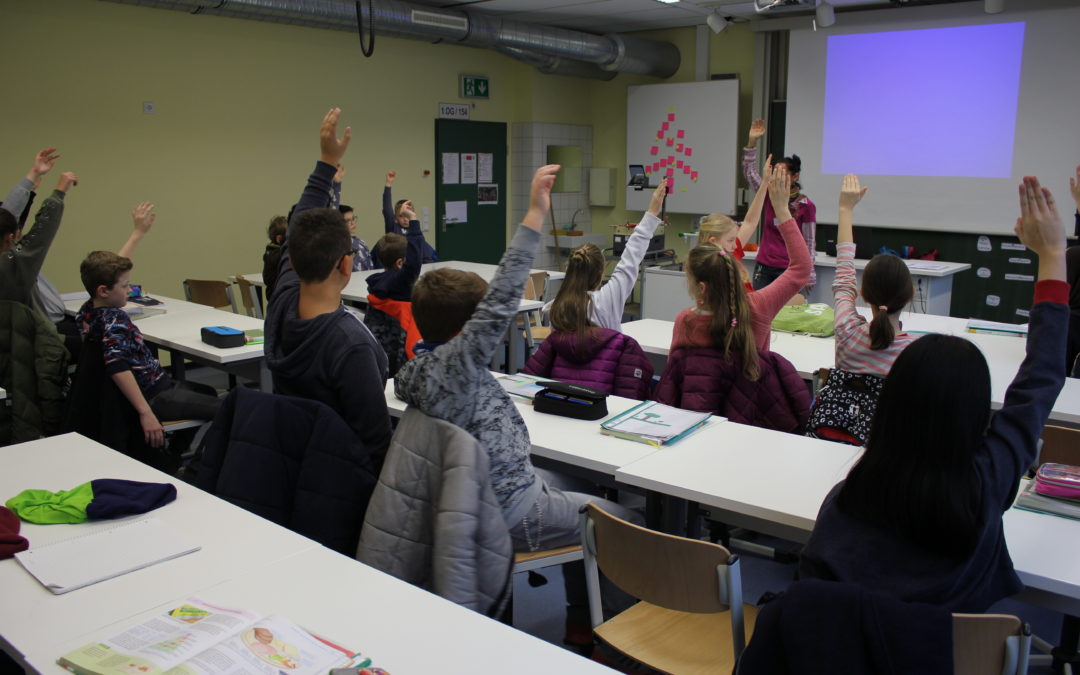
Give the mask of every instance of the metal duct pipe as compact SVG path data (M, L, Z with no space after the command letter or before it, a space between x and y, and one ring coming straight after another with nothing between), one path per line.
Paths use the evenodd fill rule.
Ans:
M580 61L545 55L509 47L497 47L495 49L499 52L533 66L543 73L601 80L611 80L618 74L614 71L604 70L596 65Z
M468 46L507 49L594 64L605 70L668 77L677 71L681 60L678 49L670 43L610 34L599 36L583 32L506 20L494 15L433 8L396 0L372 0L371 6L376 34L432 41L445 41ZM356 4L322 0L110 0L121 3L180 10L192 13L251 19L349 32L356 31ZM370 20L367 0L360 2L362 20L367 24Z

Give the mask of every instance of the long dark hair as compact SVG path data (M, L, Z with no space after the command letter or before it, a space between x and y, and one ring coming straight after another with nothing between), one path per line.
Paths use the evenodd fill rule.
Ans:
M710 328L710 336L715 346L726 354L737 353L741 358L743 375L752 382L758 379L759 371L757 349L752 329L749 302L737 267L742 264L716 244L706 243L693 248L688 255L685 271L692 295L700 301L700 307L712 313ZM704 290L698 289L698 281L704 284Z
M586 243L572 250L568 262L566 274L551 308L550 318L553 329L558 332L575 335L577 339L579 352L583 350L592 325L589 319L589 311L593 302L588 293L600 287L604 269L604 258L600 249L592 243Z
M973 457L988 426L990 411L990 377L985 357L973 343L958 337L933 334L918 339L899 354L884 384L863 456L852 469L838 495L838 507L847 515L893 533L923 550L962 560L975 548L979 535L980 485L974 472Z
M912 299L914 290L910 272L906 264L896 256L888 254L880 254L874 256L865 268L862 278L862 294L867 303L879 310L869 325L869 332L872 350L887 349L895 338L895 332L890 321L889 316L903 309ZM880 311L882 307L887 309Z

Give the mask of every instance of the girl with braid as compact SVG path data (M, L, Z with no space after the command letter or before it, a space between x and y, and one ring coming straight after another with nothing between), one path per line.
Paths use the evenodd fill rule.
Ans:
M616 395L644 400L651 391L653 368L636 341L621 333L621 321L625 303L636 282L640 263L660 221L658 217L668 188L668 180L663 179L653 193L649 208L634 230L610 279L603 285L604 258L599 248L592 244L585 244L572 250L569 258L566 276L550 309L550 318L553 331L526 365L523 372L597 388Z

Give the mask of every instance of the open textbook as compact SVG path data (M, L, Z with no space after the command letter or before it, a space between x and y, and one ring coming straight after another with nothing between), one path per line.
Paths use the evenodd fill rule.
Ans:
M369 661L353 662L356 655L312 636L284 617L274 616L263 618L252 612L219 607L193 597L179 605L98 643L92 643L62 656L56 663L79 675L212 675L275 675L289 673L297 675L324 675L333 667L370 665Z

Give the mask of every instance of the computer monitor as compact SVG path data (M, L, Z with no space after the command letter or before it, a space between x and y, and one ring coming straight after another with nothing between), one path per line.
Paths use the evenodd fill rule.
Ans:
M655 187L648 185L648 176L645 172L644 165L629 165L629 179L628 186L633 187L637 190L642 190L647 187Z

